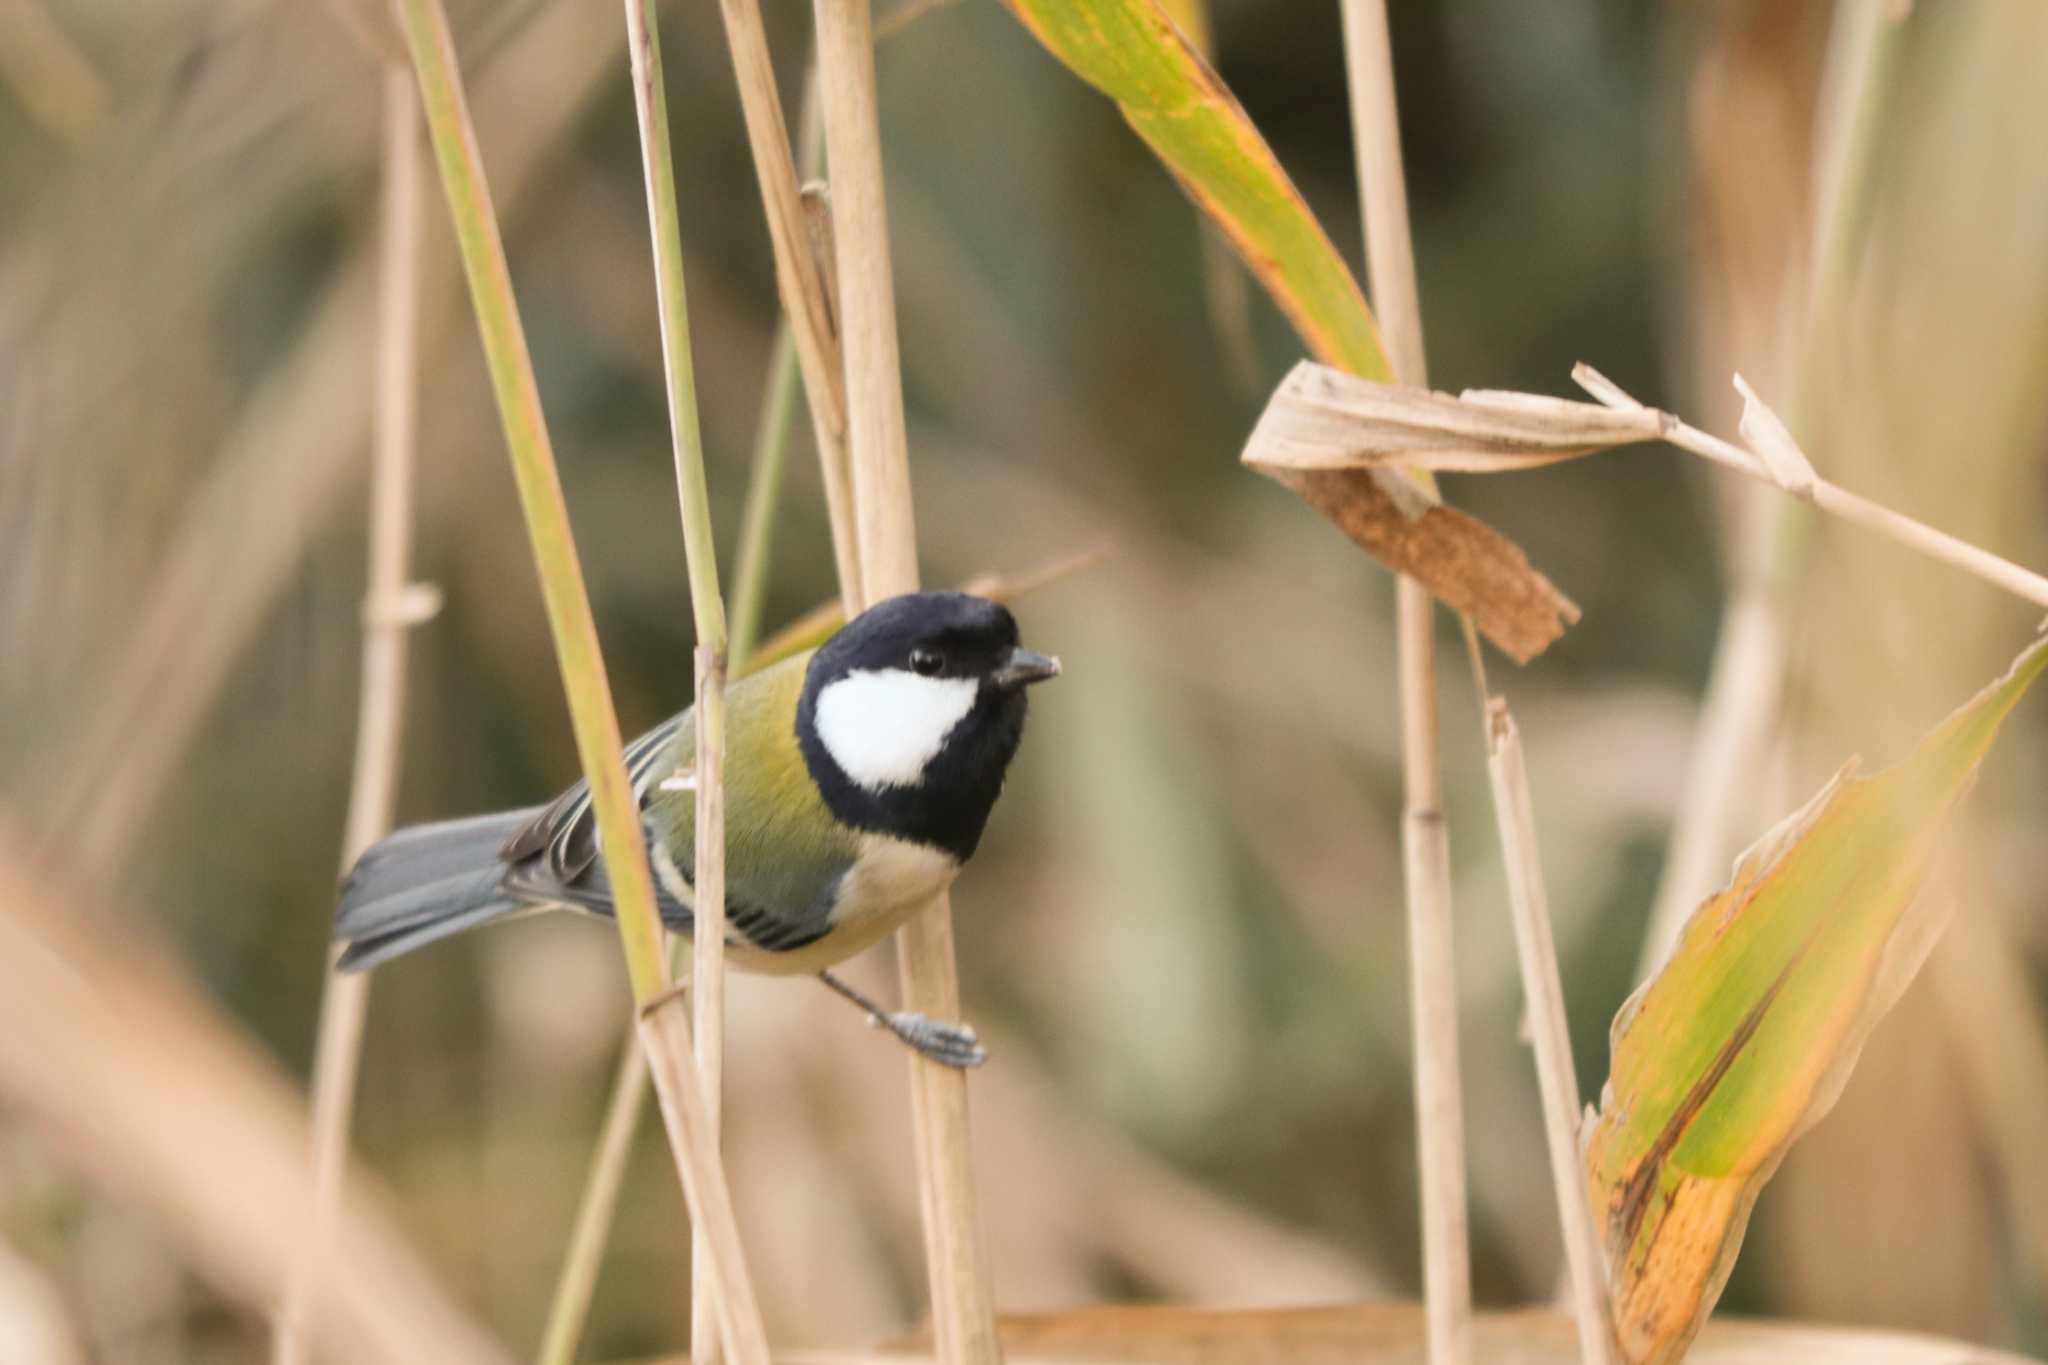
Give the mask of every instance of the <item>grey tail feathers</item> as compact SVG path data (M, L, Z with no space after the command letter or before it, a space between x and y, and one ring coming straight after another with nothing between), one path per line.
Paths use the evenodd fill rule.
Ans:
M526 908L503 893L500 884L505 868L498 855L509 839L540 812L531 809L411 827L397 832L365 851L344 882L334 925L334 938L348 945L338 961L342 970L364 970L426 944Z

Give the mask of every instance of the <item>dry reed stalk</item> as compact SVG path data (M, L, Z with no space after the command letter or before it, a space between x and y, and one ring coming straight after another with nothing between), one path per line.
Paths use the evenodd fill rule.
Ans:
M1429 1356L1434 1365L1464 1365L1472 1359L1471 1293L1457 1032L1457 998L1448 840L1442 806L1432 599L1419 583L1403 576L1397 586L1397 625L1406 799L1403 840L1408 927ZM1384 0L1343 0L1342 17L1370 284L1390 363L1398 382L1426 385L1426 361L1399 140L1398 111Z
M590 1166L536 1358L540 1365L567 1365L573 1361L601 1265L635 1131L647 1094L648 1074L636 1031L625 1038L596 1148ZM728 677L745 677L750 670L765 592L768 552L794 404L796 377L795 354L786 319L780 326L756 439L730 617ZM693 1304L693 1340L700 1337Z
M861 565L862 604L918 587L918 574L877 110L873 39L868 0L814 0L825 129L833 186L840 329L845 361L852 477ZM964 1073L912 1056L910 1065L928 1265L940 1358L950 1363L999 1360L990 1278L975 1198ZM958 1018L959 995L949 901L943 895L898 932L899 970L905 1006L937 1018Z
M724 797L725 731L725 666L721 648L701 643L695 650L696 798L691 993L694 1012L696 1060L705 1099L709 1143L716 1152L720 1142L725 1008L725 830ZM707 1270L714 1252L703 1229L692 1225L692 1355L699 1365L714 1365L719 1359L718 1305L713 1302L714 1280Z
M0 1102L49 1133L67 1161L150 1207L197 1271L228 1298L262 1312L275 1303L315 1215L306 1118L293 1086L258 1048L155 952L102 927L102 917L28 856L20 841L0 829ZM335 1255L320 1264L307 1304L306 1332L324 1358L356 1365L501 1365L509 1358L451 1298L434 1270L409 1246L376 1192L365 1189L338 1213L334 1231Z
M419 109L410 71L395 63L384 71L383 191L367 578L362 669L354 770L343 842L342 871L390 828L402 753L407 628L415 623L420 594L407 595L412 515L417 377L421 210ZM341 1201L370 977L333 971L330 959L319 1021L313 1076L313 1161L315 1201L312 1225L288 1280L275 1325L273 1359L280 1365L298 1365L306 1359L306 1299L321 1263L331 1254L333 1225Z
M536 1357L540 1365L572 1365L601 1267L606 1238L615 1213L625 1168L647 1095L648 1065L635 1030L627 1039L616 1070L597 1149L590 1165Z
M636 1032L627 1033L598 1139L536 1359L543 1365L568 1365L573 1360L600 1268L637 1122L644 1106L648 1077ZM798 360L791 323L786 315L779 321L755 439L729 619L727 678L743 677L751 671L765 595L769 556L798 383ZM806 174L822 159L822 130L818 123L814 70L808 80L801 120ZM849 507L832 514L831 529L835 546L853 544ZM693 1343L705 1338L698 1302L693 1304Z
M1802 575L1791 564L1809 537L1790 533L1788 521L1802 513L1781 505L1753 512L1763 522L1738 546L1737 592L1731 601L1717 644L1683 802L1668 839L1665 863L1638 962L1638 979L1647 979L1675 943L1689 913L1714 887L1742 840L1735 824L1751 790L1736 759L1761 759L1777 720L1791 634L1792 595ZM1791 282L1782 290L1795 337L1786 366L1795 428L1810 427L1817 328L1831 325L1846 297L1855 255L1853 247L1867 211L1890 70L1899 50L1896 19L1875 2L1837 6L1818 105L1813 201L1804 297Z
M1833 484L1813 471L1781 422L1737 375L1734 382L1745 398L1743 430L1748 449L1705 432L1668 414L1658 413L1660 439L1727 468L1774 483L1789 494L1825 511L1878 533L1907 548L1969 574L2036 605L2048 606L2048 577ZM1574 367L1573 379L1604 405L1625 412L1652 412L1587 364Z
M40 829L62 832L67 849L81 866L122 867L156 802L355 468L368 422L358 383L376 325L373 248L355 249L310 312L310 320L240 415L173 546L156 565L111 666L95 681L77 724L59 737L32 784ZM526 57L499 62L479 101L518 108L521 118L500 164L507 202L523 200L560 133L616 58L614 29L574 25L570 10L544 10L521 43ZM446 253L433 251L421 260L422 340L430 349L451 315ZM535 51L548 53L548 80L533 80ZM221 546L235 546L234 573L222 573Z
M766 1365L766 1342L697 1076L683 1061L694 1049L672 991L636 800L623 763L619 730L537 389L445 13L438 0L404 0L403 21L458 241L542 587L576 739L612 884L616 921L639 1015L639 1028L696 1228L703 1230L712 1253L709 1265L728 1351L736 1365ZM664 327L664 352L672 357L671 402L676 403L677 370L687 368L672 327ZM693 601L701 610L708 604L702 577L692 572ZM660 283L680 301L681 278L673 271ZM709 553L708 534L691 547L693 560ZM654 166L657 183L666 166Z
M725 1354L737 1365L768 1365L770 1358L758 1303L746 1266L730 1196L694 1072L684 1060L693 1050L687 1022L672 1000L642 1013L637 1026L664 1118L669 1145L682 1178L695 1230L701 1230L708 1253L699 1270L713 1278L711 1294L717 1309Z
M74 1325L71 1305L52 1277L39 1266L22 1256L5 1238L0 1238L0 1358L46 1365L88 1365L89 1357L83 1342L82 1325Z
M862 600L862 568L853 533L853 499L848 461L848 402L834 292L828 286L820 260L810 247L799 183L758 0L720 0L773 252L778 293L796 343L831 522L835 562L844 597L849 603Z
M919 20L940 9L957 2L957 0L903 0L885 14L874 24L874 39L879 43L904 31Z
M1747 797L1769 748L1790 644L1790 623L1764 587L1739 587L1728 599L1715 643L1712 669L1683 786L1666 845L1664 860L1637 964L1636 980L1647 980L1669 956L1689 915L1722 876L1739 838L1738 811L1751 811Z
M2012 1215L2031 1251L2036 1277L2048 1276L2048 1164L2039 1159L2041 1134L2048 1131L2048 1018L2028 973L2026 952L1999 915L1982 870L1993 865L1987 858L1969 857L1959 861L1978 871L1958 878L1969 906L1952 919L1939 952L1932 954L1926 966L1947 1022L1947 1043L2000 1160Z
M72 857L82 867L124 866L161 793L269 609L356 464L366 415L358 381L375 328L374 262L364 249L345 264L302 334L240 418L170 551L161 560L123 634L113 663L95 684L74 728L62 735L39 767L34 806L44 829L60 832ZM222 573L222 545L235 545L235 572ZM260 519L247 516L250 506L266 509Z
M1570 1280L1572 1307L1583 1359L1589 1365L1613 1365L1618 1360L1600 1240L1589 1200L1579 1138L1580 1094L1575 1073L1564 999L1542 872L1532 802L1518 730L1504 701L1493 697L1485 702L1490 777L1505 865L1519 962L1526 998L1554 1188Z
M0 0L0 83L10 90L30 117L76 146L92 140L108 122L113 102L108 85L87 56L58 25L39 0Z
M625 0L627 40L648 205L671 432L697 643L694 660L696 749L690 997L693 1007L696 1062L703 1091L709 1145L716 1151L721 1117L725 1006L725 839L723 803L726 619L718 581L695 387L676 193L655 0ZM700 1365L716 1363L719 1308L712 1300L717 1277L706 1272L713 1250L703 1228L692 1226L692 1352Z
M776 511L786 469L791 413L799 377L792 330L786 318L778 322L756 432L731 593L732 607L729 623L728 662L731 676L742 676L747 659L753 652L766 593Z

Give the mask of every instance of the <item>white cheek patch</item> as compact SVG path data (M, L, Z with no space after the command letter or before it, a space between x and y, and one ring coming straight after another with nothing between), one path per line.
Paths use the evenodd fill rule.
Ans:
M849 779L869 791L918 785L928 763L939 753L949 732L972 710L979 685L977 679L926 677L899 669L878 671L858 670L826 686L819 695L815 711L815 728L820 741Z

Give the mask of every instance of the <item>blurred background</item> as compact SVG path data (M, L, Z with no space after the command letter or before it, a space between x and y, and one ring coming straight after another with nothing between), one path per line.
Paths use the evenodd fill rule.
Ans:
M1115 114L988 0L939 5L881 44L878 67L920 540L929 583L1031 570L1106 543L1110 556L1018 603L1027 640L1064 656L956 909L967 1013L993 1049L972 1100L999 1303L1020 1311L1119 1298L1293 1304L1419 1293L1390 578L1301 503L1236 463L1259 407L1302 348ZM186 971L296 1077L309 1069L352 753L360 640L379 121L378 67L340 7L253 0L0 0L0 820L35 840L121 935ZM1830 478L2029 565L2048 565L2048 11L2028 0L1949 0L1891 32L1857 232L1827 289L1806 268L1833 7L1805 2L1394 4L1392 13L1433 382L1566 393L1572 362L1591 361L1636 395L1732 435L1731 368L1786 406ZM1518 540L1586 618L1530 668L1492 663L1526 733L1583 1090L1597 1101L1609 1021L1637 979L1653 903L1711 889L1662 879L1718 649L1745 610L1767 620L1762 690L1708 876L1856 754L1880 764L2006 665L2039 613L1850 528L1816 525L1672 451L1645 448L1525 476L1452 480L1449 495ZM2029 702L1988 765L1944 884L1958 921L1827 1119L1764 1196L1725 1309L1914 1328L2047 1351L2048 885L2042 703ZM450 2L624 726L635 731L688 702L692 648L629 86L616 11L555 0ZM450 1285L518 1350L538 1332L609 1084L628 1000L613 934L542 918L434 947L376 977L357 1145ZM731 982L728 1164L775 1341L860 1344L915 1322L924 1301L905 1066L896 1049L808 982ZM446 602L413 636L401 820L529 804L570 781L576 761L497 423L437 194L430 189L415 570ZM0 1305L36 1305L107 1363L262 1360L265 1323L205 1287L172 1229L94 1179L31 1113L0 1096ZM1476 1293L1489 1306L1548 1298L1562 1269L1470 682L1446 632L1443 713L1456 877ZM734 546L776 313L769 253L716 7L695 3L663 15L700 393L722 552ZM1336 5L1213 0L1215 61L1348 258L1360 241ZM589 1332L593 1360L684 1341L688 1237L679 1192L649 1124L634 1162ZM802 419L772 555L768 630L834 594L825 512ZM808 5L765 6L792 111L808 53ZM854 979L892 992L891 955L872 953Z

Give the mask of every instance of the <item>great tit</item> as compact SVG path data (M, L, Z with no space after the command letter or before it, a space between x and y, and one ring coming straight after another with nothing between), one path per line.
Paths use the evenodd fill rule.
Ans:
M728 961L738 969L777 975L814 973L917 1051L952 1066L976 1065L984 1056L971 1029L877 1008L825 970L878 941L949 885L975 850L1023 732L1027 686L1060 673L1058 660L1021 648L1014 616L995 601L960 593L920 593L886 599L854 618L820 647L742 678L727 690L726 891ZM579 781L547 806L405 828L366 850L344 881L334 927L342 970L365 969L473 926L537 909L564 908L610 916L614 906L587 785ZM695 797L687 778L695 759L694 707L653 728L626 748L625 760L647 835L660 913L668 929L688 936L692 928Z

